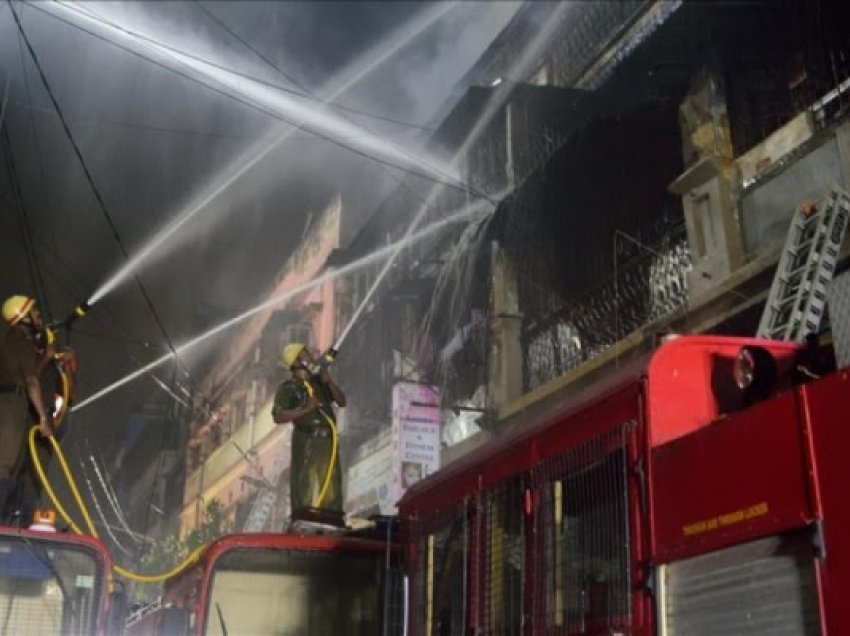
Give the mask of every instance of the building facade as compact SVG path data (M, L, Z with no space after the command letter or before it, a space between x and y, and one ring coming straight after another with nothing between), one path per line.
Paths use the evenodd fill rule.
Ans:
M275 510L285 515L291 427L275 425L270 414L276 385L285 375L280 366L281 350L290 341L300 341L317 348L329 348L335 334L337 309L334 286L330 283L303 286L327 270L327 259L339 246L342 199L337 195L316 217L298 247L286 261L266 297L265 307L253 315L217 356L218 362L212 366L195 392L192 416L185 460L187 469L180 516L180 527L184 533L200 524L205 505L215 499L223 505L238 529L245 523L258 493L269 488L275 492Z

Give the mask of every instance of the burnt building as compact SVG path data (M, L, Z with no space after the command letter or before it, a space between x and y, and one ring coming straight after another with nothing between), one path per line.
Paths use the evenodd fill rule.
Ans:
M424 205L418 228L438 221L476 201L495 210L401 253L355 328L338 366L350 393L350 420L367 450L353 457L356 480L375 473L381 451L385 481L390 460L399 468L397 439L387 432L394 424L393 386L402 382L435 387L440 396L443 464L503 430L534 419L607 370L653 345L668 331L754 333L792 211L803 199L824 197L832 186L848 188L845 117L850 71L849 10L835 3L746 3L628 2L549 5L530 3L519 12L466 78L474 85L445 112L428 148L443 153L465 186L446 182L425 196L414 176L401 185L340 256L351 259L403 236ZM377 267L341 289L354 307L378 272ZM361 483L358 505L369 506Z

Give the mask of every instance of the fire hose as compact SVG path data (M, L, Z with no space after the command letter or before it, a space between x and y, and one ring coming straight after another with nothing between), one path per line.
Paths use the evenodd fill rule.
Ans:
M87 534L74 520L61 503L47 477L37 450L36 441L39 426L34 426L29 430L28 441L29 453L38 478L49 498L60 516L77 535ZM49 441L57 458L63 474L85 523L89 535L99 538L97 530L69 467L61 446L55 437L51 435ZM172 578L197 562L206 544L191 552L184 561L167 571L159 574L146 574L136 573L114 564L112 569L118 574L130 580L145 583L156 583ZM57 353L54 358L60 381L61 403L53 414L53 427L57 432L70 407L71 395L70 362ZM48 325L42 332L44 346L54 343L56 330L63 327L69 329L76 320L84 315L88 309L88 303L81 303L68 318L60 322Z
M338 452L338 431L334 419L330 416L319 406L319 411L330 426L332 443L331 450L331 454L325 476L315 506L316 508L320 508L328 491ZM304 381L304 385L309 397L315 397L315 392L309 382Z
M30 429L28 439L30 455L38 477L52 503L61 517L76 534L82 535L86 534L72 518L59 500L47 478L44 469L38 456L36 445L36 438L38 427L34 426ZM164 581L177 575L197 562L206 545L202 545L195 550L182 562L168 571L157 574L146 574L136 573L114 564L113 569L117 574L134 581L145 583L154 583ZM68 465L64 454L58 441L51 435L50 440L64 476L87 527L88 534L96 538L100 538L93 522Z

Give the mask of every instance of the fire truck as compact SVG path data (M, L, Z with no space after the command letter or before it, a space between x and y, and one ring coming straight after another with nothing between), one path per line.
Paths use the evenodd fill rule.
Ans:
M163 597L157 608L136 620L128 621L127 634L180 636L184 635L285 634L338 634L372 636L383 634L400 634L403 621L401 572L397 569L395 552L388 540L370 536L329 534L245 533L220 537L206 548L195 565L167 583Z
M812 372L812 348L774 340L709 336L679 336L660 346L647 358L625 365L543 421L497 438L412 487L399 503L409 577L409 634L419 636L454 634L850 634L850 507L848 501L850 438L850 370Z
M53 532L2 527L0 531L0 631L4 634L29 634L43 636L110 636L122 634L126 611L126 602L123 589L113 590L112 562L105 545L94 538Z

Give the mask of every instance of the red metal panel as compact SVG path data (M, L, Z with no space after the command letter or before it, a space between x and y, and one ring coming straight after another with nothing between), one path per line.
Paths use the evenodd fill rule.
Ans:
M732 363L743 346L757 346L768 350L777 361L780 368L786 368L800 348L798 344L750 338L733 338L717 336L690 336L677 338L665 344L654 355L648 368L647 397L650 426L650 442L653 447L669 442L697 430L713 421L724 410L719 402L725 396L736 398L732 376Z
M641 634L654 634L654 603L647 578L650 560L650 544L649 529L644 521L649 518L644 487L647 478L645 456L647 436L643 405L641 398L639 409L638 425L629 437L628 444L628 460L629 472L628 489L629 511L629 531L632 562L632 633L636 635Z
M633 381L618 389L605 394L575 410L547 422L545 426L537 426L499 441L444 469L413 486L399 503L400 516L404 517L414 514L424 517L440 509L450 508L464 497L481 490L487 489L511 477L529 470L541 460L558 454L629 419L638 419L639 382Z
M848 498L850 481L850 370L846 370L800 388L802 409L806 419L806 432L809 437L810 465L814 472L812 482L816 505L823 521L824 558L819 561L818 575L824 633L838 635L850 633L850 609L847 604L850 594L850 505Z
M638 419L639 403L638 393L640 384L636 382L619 391L605 396L582 410L564 418L552 426L540 431L535 440L534 463L553 457L589 439L621 425L626 421Z
M801 433L795 393L789 392L774 399L718 421L687 436L652 450L652 544L655 563L667 562L787 529L804 525L812 516L805 479Z

